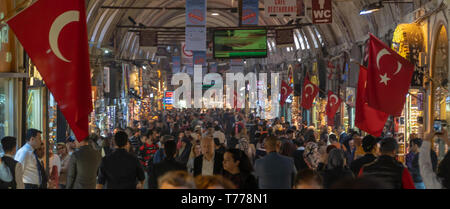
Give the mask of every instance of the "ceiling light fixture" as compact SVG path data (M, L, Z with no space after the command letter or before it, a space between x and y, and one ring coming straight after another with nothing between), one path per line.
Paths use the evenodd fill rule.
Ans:
M211 13L212 16L219 16L219 13L213 12L215 13Z
M398 4L414 4L414 2L412 1L382 1L380 0L379 2L370 4L363 7L364 8L360 11L360 15L364 15L373 13L374 12L378 11L383 8L384 8L383 4L393 4L391 3Z
M360 15L364 15L373 13L374 12L378 11L384 7L382 2L381 1L379 2L370 4L364 7L363 10L360 11Z

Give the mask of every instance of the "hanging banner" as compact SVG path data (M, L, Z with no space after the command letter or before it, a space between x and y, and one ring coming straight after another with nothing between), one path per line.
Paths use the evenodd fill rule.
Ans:
M242 25L258 25L259 13L259 1L257 0L243 0L242 9Z
M297 0L266 0L264 1L265 9L265 15L268 16L276 16L280 17L287 16L295 17L297 14Z
M194 74L194 69L193 65L190 66L186 65L184 66L185 70L184 72L191 76L195 75Z
M122 76L123 74L124 87L125 95L127 95L129 90L129 65L127 64L122 64L123 73Z
M104 78L103 83L104 91L105 93L109 93L110 91L110 68L108 67L104 67L104 71L103 72Z
M206 52L204 51L194 51L193 54L194 54L193 59L194 65L202 65L202 76L206 75L207 71L206 64Z
M244 68L244 60L242 59L231 59L230 62L230 73L237 73L242 72L243 74Z
M313 24L325 24L332 23L332 4L331 0L312 0L312 8Z
M193 52L189 50L186 50L186 46L185 42L182 42L181 45L182 51L181 49L182 53L181 52L182 56L182 63L185 65L193 65Z
M185 50L198 51L206 51L206 39L207 31L205 27L186 27L186 32L185 30L186 36L186 43Z
M305 17L306 15L306 8L304 2L304 0L296 0L297 2L297 17Z
M206 0L186 0L186 26L206 26Z
M209 66L209 73L217 73L217 70L218 66L216 62L212 62L214 63L210 63Z
M181 57L179 56L173 56L172 59L172 73L175 74L180 72L181 64Z
M195 51L193 52L194 56L193 61L194 59L194 65L203 65L201 66L206 67L206 52L204 51Z

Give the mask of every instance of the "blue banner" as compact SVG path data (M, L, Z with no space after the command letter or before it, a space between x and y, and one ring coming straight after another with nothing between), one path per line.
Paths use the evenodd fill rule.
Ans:
M206 53L206 39L207 31L205 27L186 27L185 31L186 35L186 43L185 50L196 51L205 51Z
M194 51L193 54L193 61L194 65L202 65L202 76L205 76L207 74L206 57L206 52L204 51Z
M186 26L206 26L206 0L186 0Z
M191 76L195 75L194 74L194 67L189 65L184 65L185 73L186 73Z
M172 73L175 74L180 72L181 64L181 57L179 56L173 56L172 59Z
M258 0L243 0L242 9L242 25L258 25L259 13L259 11Z
M203 65L201 66L206 67L206 52L204 51L194 51L193 54L194 59L193 57L194 66L195 65Z
M216 62L212 62L214 63L210 63L209 73L217 73L217 70L218 66Z

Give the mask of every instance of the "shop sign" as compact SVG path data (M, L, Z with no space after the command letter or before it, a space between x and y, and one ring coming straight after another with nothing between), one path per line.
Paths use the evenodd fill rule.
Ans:
M139 46L142 47L146 47L157 46L157 32L155 31L141 31L140 34L140 42Z
M297 0L265 0L264 2L265 8L265 12L266 16L280 16L278 17L288 16L295 17L297 14Z
M321 24L332 23L332 4L331 0L312 0L312 8L313 24Z

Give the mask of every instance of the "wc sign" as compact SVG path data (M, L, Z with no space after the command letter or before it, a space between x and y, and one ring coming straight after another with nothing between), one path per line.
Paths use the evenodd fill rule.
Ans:
M332 23L332 0L312 0L312 8L313 24L321 24Z

